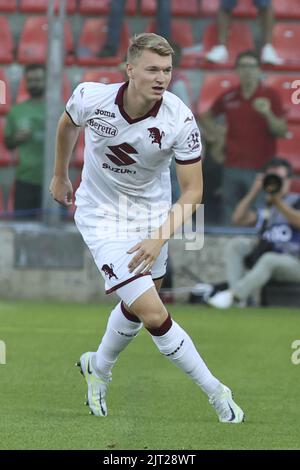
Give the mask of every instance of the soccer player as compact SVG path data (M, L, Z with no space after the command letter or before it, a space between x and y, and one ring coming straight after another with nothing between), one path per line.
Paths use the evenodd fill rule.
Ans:
M55 172L49 189L55 201L68 206L72 201L72 186L68 176L69 161L81 127L85 126L85 145L82 181L76 193L76 207L75 222L94 258L95 262L105 281L106 293L115 291L121 300L111 312L105 333L97 351L83 353L78 364L88 384L88 404L93 414L99 416L107 416L106 395L113 367L119 355L134 338L143 326L147 329L159 351L187 374L207 395L221 422L241 423L245 414L233 400L231 390L214 377L197 351L190 337L171 317L164 306L158 294L166 269L167 255L167 241L193 212L183 211L185 205L195 208L202 198L201 144L199 131L192 113L179 98L166 90L171 80L173 51L166 39L158 35L142 33L134 37L129 45L126 69L130 81L122 84L81 83L74 91L58 124L56 149ZM181 192L179 200L171 209L169 204L170 190L168 166L174 155Z

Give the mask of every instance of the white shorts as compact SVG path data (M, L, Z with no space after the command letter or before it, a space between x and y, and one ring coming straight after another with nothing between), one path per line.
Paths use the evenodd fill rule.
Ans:
M165 277L168 255L168 244L166 243L162 248L160 253L148 274L137 274L129 272L128 267L129 263L136 253L128 254L127 251L144 238L138 237L125 240L115 240L102 238L96 235L99 229L98 221L96 222L95 217L86 217L77 209L75 216L75 223L91 253L97 266L105 281L105 292L108 294L114 292L129 306L141 295L150 288L154 286L153 280Z

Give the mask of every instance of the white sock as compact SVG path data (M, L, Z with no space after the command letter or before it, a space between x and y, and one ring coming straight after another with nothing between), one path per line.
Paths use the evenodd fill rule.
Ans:
M138 320L137 317L132 316L125 308L121 301L112 311L108 320L107 328L97 351L92 357L92 365L98 373L106 379L110 378L112 368L116 361L121 351L123 351L139 332L143 325L140 321L132 321L127 318L130 318Z
M154 342L162 354L166 356L188 375L208 396L211 396L216 390L220 383L218 379L214 377L197 351L189 335L169 316L160 329L154 330L149 330L150 333Z

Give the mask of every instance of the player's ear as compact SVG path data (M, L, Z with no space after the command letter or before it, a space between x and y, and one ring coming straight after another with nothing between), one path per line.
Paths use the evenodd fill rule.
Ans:
M126 65L126 70L127 74L130 79L134 79L134 66L133 68L132 64L128 63Z

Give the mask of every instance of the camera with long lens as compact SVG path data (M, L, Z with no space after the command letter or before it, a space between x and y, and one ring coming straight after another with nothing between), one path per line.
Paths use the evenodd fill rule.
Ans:
M263 188L266 193L274 195L275 194L279 193L282 187L283 183L283 181L281 177L274 173L269 173L268 175L267 173L263 179Z

